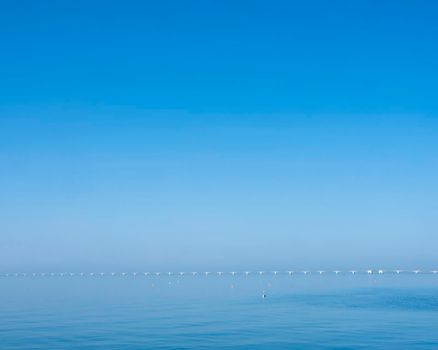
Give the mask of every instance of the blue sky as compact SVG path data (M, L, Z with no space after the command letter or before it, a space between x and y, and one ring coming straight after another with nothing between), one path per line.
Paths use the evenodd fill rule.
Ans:
M432 1L343 1L261 2L257 1L63 2L18 2L2 3L0 14L1 55L0 64L0 270L151 269L341 267L436 267L438 175L438 69L436 3Z

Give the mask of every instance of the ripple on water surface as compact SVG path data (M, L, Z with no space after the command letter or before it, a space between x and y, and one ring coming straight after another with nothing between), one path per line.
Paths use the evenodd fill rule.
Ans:
M1 280L0 333L1 349L398 349L438 349L438 277L407 278L399 276L321 277L258 276L249 278L233 276L183 278L176 276L156 276L144 278L98 278L92 279L70 278L50 278L44 279L18 278ZM267 298L262 299L262 291L266 292Z

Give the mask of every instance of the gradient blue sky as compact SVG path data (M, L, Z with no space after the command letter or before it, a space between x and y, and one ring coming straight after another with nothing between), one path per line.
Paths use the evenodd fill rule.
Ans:
M434 1L108 1L4 1L0 8L0 270L163 269L362 267L437 267L438 225L438 25L436 19L438 4Z

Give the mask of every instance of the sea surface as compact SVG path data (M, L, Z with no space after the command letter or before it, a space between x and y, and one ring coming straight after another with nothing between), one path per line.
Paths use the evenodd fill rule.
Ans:
M365 349L438 349L438 275L330 275L290 276L286 275L246 276L146 276L0 277L0 349L106 349ZM267 298L261 298L264 290Z

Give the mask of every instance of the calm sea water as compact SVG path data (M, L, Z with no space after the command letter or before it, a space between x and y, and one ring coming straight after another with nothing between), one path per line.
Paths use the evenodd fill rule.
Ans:
M255 276L109 277L0 277L0 349L222 349L438 349L438 276L431 275L399 276L390 275L376 276ZM264 300L261 296L263 289L268 296Z

